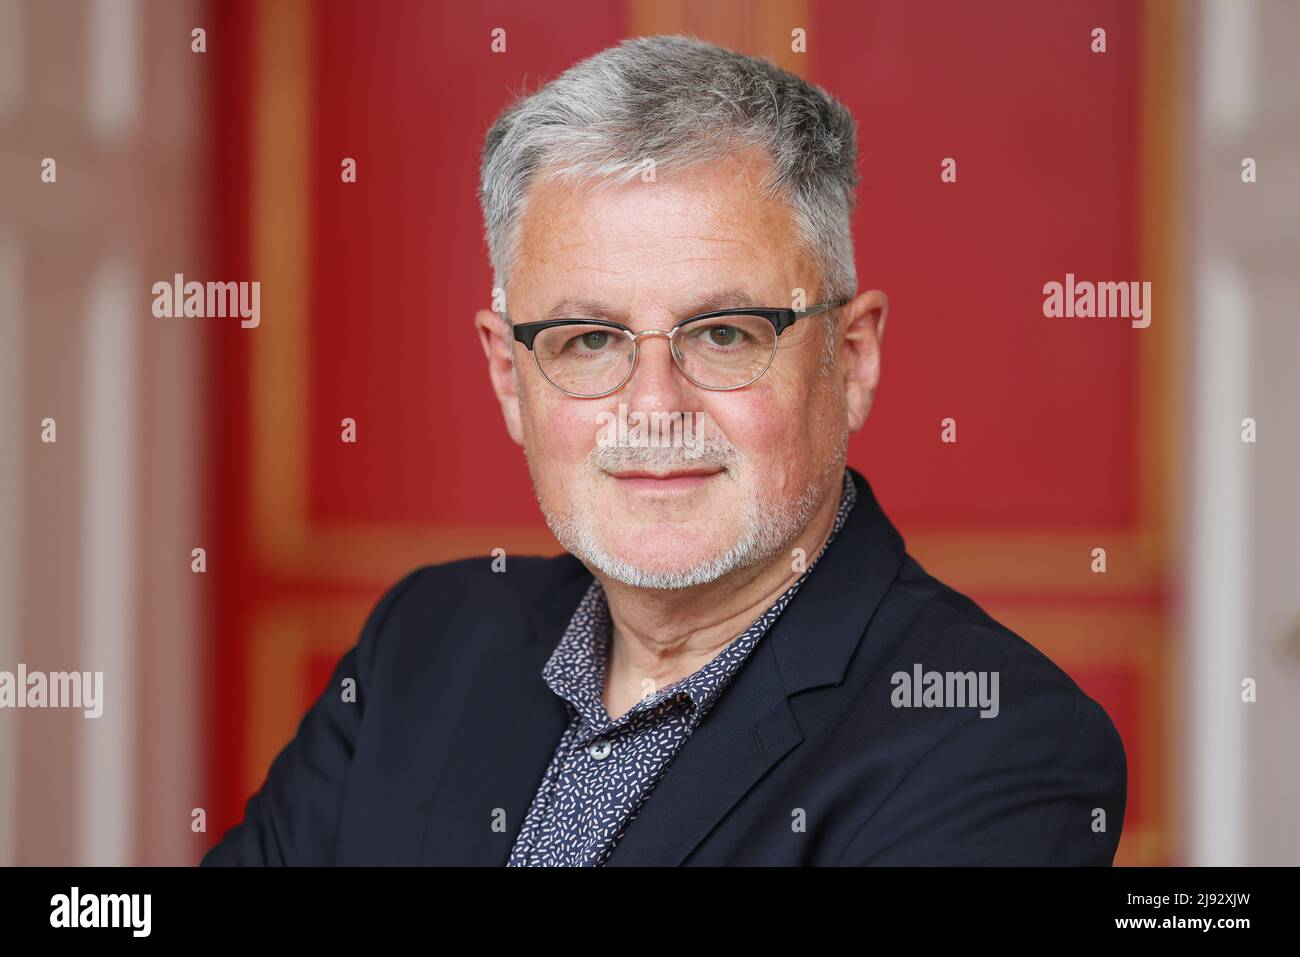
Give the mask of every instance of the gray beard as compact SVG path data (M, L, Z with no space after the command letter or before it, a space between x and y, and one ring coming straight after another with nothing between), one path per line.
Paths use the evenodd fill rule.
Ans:
M601 545L595 536L591 512L584 509L574 516L559 517L542 508L552 532L564 547L589 567L596 569L609 578L635 588L668 590L689 588L716 581L738 569L762 563L783 550L806 525L819 504L819 490L810 488L805 491L796 502L782 509L769 508L751 500L746 505L740 537L733 545L687 569L668 569L643 566L614 556Z
M538 496L538 503L551 530L561 545L589 568L630 587L660 590L680 590L714 582L739 569L761 564L787 548L804 529L821 504L824 495L838 492L849 438L846 430L840 437L838 455L833 457L824 473L793 502L777 507L750 499L745 503L741 533L733 544L687 569L647 567L612 555L597 539L592 508L577 508L573 514L562 515L550 511ZM670 468L683 462L682 450L669 448L596 448L588 456L588 467L596 473L620 467L651 467ZM734 468L739 462L739 455L725 438L692 451L688 462Z

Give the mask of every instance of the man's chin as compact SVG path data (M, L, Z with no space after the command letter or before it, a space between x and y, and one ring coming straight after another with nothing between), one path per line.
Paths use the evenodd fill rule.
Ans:
M621 560L611 554L598 552L585 557L584 561L594 572L612 580L634 588L653 590L677 590L695 587L716 581L732 570L731 565L707 560L692 564L676 562L671 563L651 564Z
M635 587L659 589L678 589L708 583L734 569L738 556L735 549L724 546L702 547L695 541L692 547L684 547L679 534L662 543L649 540L627 540L622 535L616 543L594 537L565 546L593 570L615 580Z
M739 535L721 538L716 536L704 537L696 526L675 525L637 525L619 529L616 535L603 536L597 533L595 540L602 551L628 564L657 569L687 569L710 561L726 551L738 539Z

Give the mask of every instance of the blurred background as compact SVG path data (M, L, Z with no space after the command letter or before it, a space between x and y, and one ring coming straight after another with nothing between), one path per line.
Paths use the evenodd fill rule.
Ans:
M511 98L625 36L685 32L767 58L828 88L858 117L861 179L854 230L861 288L883 288L892 300L877 407L849 452L921 563L1050 655L1105 707L1125 738L1131 790L1117 864L1300 864L1300 373L1300 61L1300 4L1241 0L1126 2L766 0L463 3L146 0L0 0L0 670L104 671L104 715L90 721L75 710L0 710L0 864L191 864L235 821L381 592L416 565L474 555L558 552L538 512L521 452L505 436L470 322L492 287L475 190L484 131ZM1152 282L1152 323L1043 317L1043 285L1069 273L1081 280ZM244 329L237 318L155 318L152 285L184 280L261 283L260 325ZM956 445L937 441L943 417L958 421ZM357 443L339 441L343 418L356 420ZM940 182L943 159L957 160L957 182ZM1107 549L1106 573L1093 573L1093 548ZM356 160L356 183L341 181L343 159ZM794 29L807 31L806 53L790 49Z

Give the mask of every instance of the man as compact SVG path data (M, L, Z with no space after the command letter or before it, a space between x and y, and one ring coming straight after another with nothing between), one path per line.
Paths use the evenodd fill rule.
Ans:
M384 596L237 825L205 858L204 864L785 865L938 864L1110 864L1119 841L1127 793L1124 748L1106 713L1047 658L912 561L862 475L845 467L847 437L866 423L878 381L887 299L879 290L857 292L849 224L856 178L855 121L829 94L769 64L680 36L633 39L581 63L503 113L486 136L481 193L496 284L508 306L474 320L509 434L523 448L541 510L568 554L558 558L479 558L416 570ZM338 691L354 678L355 702Z

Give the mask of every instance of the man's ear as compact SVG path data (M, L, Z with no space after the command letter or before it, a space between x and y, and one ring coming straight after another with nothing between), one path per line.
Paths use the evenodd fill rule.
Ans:
M477 311L474 321L488 364L489 375L494 392L499 402L509 435L518 444L523 445L520 404L513 362L514 343L509 334L505 321L495 312L486 309Z
M870 290L861 293L843 307L846 328L840 347L840 356L848 426L851 432L860 430L867 420L879 380L881 363L881 343L888 311L888 297L881 290Z

